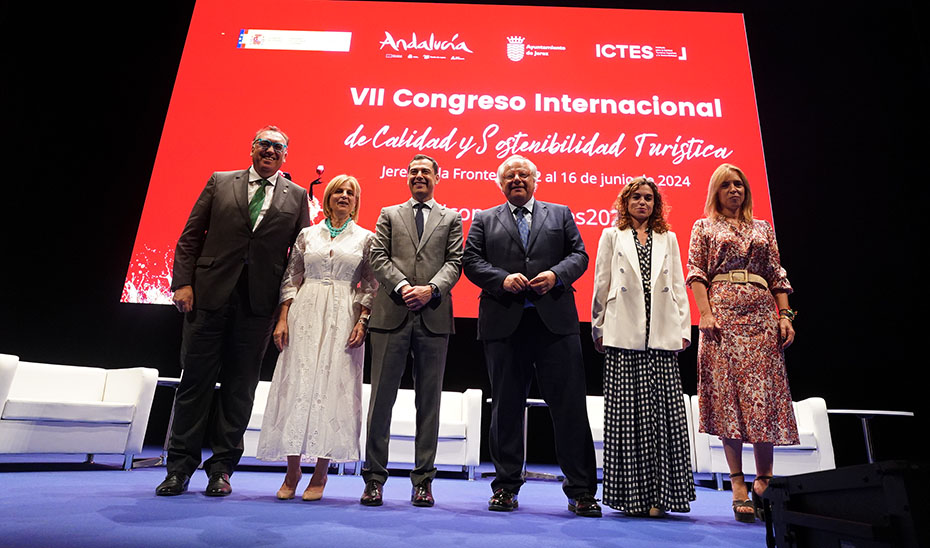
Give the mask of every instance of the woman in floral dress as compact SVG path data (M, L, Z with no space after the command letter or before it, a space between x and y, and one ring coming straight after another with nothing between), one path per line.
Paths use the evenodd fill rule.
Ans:
M302 497L306 502L322 498L329 461L355 462L359 459L359 440L361 424L361 390L364 355L364 343L371 304L378 286L368 260L373 233L358 226L353 220L358 216L360 187L353 176L339 175L328 184L323 199L325 222L303 229L295 242L281 288L281 312L272 337L280 352L271 384L256 455L261 460L287 461L287 474L277 494L278 499L293 499L301 474L300 461L315 462L314 473Z
M792 324L795 314L787 300L792 288L781 265L774 232L770 223L752 218L752 196L746 175L736 166L724 163L715 170L710 180L704 218L695 222L690 241L687 282L693 293L699 310L698 390L700 399L700 431L721 437L728 465L733 493L733 509L737 521L753 522L757 511L742 474L742 444L752 443L757 475L751 487L754 501L766 489L773 472L773 445L796 445L799 441L785 366L783 350L793 342L795 333Z

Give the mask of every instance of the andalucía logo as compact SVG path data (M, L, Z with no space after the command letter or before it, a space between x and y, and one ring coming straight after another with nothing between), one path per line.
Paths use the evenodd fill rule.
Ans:
M473 53L469 48L464 40L458 41L459 37L458 33L454 34L449 40L437 40L432 32L428 39L419 40L415 32L413 32L409 40L400 39L395 39L389 32L385 31L385 39L380 42L380 50L389 47L395 51L423 50L433 52L445 51L449 50L462 52Z
M508 42L507 47L507 57L512 61L516 62L523 59L525 52L525 37L519 36L511 36L507 38Z

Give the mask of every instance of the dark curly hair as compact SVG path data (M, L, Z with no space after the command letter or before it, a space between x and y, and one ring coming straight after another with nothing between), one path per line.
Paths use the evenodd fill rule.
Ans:
M663 233L670 230L670 224L665 220L666 208L661 195L654 181L650 178L643 176L635 178L624 187L618 196L613 206L617 213L616 227L623 230L632 226L632 220L627 208L627 204L633 192L645 185L652 189L654 196L654 206L653 211L648 221L648 225L651 230L656 233Z

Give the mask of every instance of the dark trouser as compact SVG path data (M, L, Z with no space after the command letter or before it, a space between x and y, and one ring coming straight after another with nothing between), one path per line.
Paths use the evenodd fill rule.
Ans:
M535 309L527 308L516 331L508 338L484 341L485 354L493 393L489 445L497 476L491 483L492 491L501 488L517 493L523 484L524 444L524 412L526 400L534 372L542 396L549 408L553 424L557 459L564 474L563 490L568 497L575 498L583 494L595 494L597 489L595 451L587 415L585 376L579 334L557 335L550 332L540 319Z
M174 406L174 419L168 450L167 472L192 475L201 461L201 450L206 439L214 455L203 464L207 475L224 472L232 474L242 454L242 439L250 418L255 391L260 375L262 362L273 327L271 316L254 316L250 309L244 275L226 304L217 310L194 310L185 316L182 334L181 360L182 376ZM221 388L215 389L216 382L221 382Z
M408 354L412 353L416 412L415 465L410 475L412 483L416 485L425 480L432 480L436 474L435 460L438 440L440 400L449 336L430 333L423 325L419 315L411 315L400 328L386 332L372 330L370 334L372 352L371 395L369 408L365 463L362 474L366 482L374 480L384 484L389 476L386 467L388 463L390 428L393 407L406 365Z

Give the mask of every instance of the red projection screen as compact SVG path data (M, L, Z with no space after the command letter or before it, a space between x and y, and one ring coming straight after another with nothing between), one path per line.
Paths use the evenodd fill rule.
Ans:
M691 226L702 214L710 174L724 160L742 167L752 184L755 216L772 221L772 215L744 23L741 14L516 6L279 0L272 5L240 0L198 0L191 22L121 298L122 302L170 304L170 280L174 246L193 204L213 170L247 169L253 133L266 124L279 125L292 139L284 168L300 186L309 187L319 164L325 165L324 182L343 172L357 176L362 188L359 225L373 230L381 208L409 199L404 170L411 157L420 151L438 159L441 178L434 194L438 202L461 212L467 233L475 212L504 202L494 179L498 164L515 152L533 159L541 173L535 197L571 207L591 258L588 272L575 284L580 320L589 322L594 263L600 232L613 222L612 205L623 184L638 175L653 176L670 208L670 222L679 239L685 264ZM478 289L463 277L454 290L456 316L476 318ZM324 185L313 187L316 201L322 196ZM315 200L310 213L323 220Z

